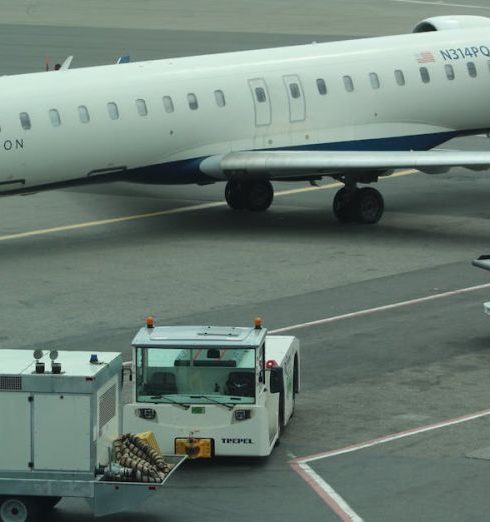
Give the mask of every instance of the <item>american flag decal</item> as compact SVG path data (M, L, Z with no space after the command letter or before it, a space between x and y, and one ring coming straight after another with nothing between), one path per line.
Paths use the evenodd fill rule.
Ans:
M425 51L416 55L417 62L420 64L431 63L435 62L435 59L433 54L429 51Z

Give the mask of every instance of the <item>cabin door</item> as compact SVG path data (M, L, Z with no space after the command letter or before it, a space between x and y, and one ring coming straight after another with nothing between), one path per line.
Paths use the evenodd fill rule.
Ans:
M253 101L253 105L255 113L255 130L253 143L253 147L257 149L266 147L267 137L270 132L270 127L272 119L272 111L269 91L265 80L261 78L256 78L248 81Z

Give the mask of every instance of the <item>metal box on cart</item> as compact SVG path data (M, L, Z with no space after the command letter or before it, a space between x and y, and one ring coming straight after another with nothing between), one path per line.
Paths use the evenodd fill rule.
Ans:
M96 516L131 509L163 484L165 480L151 487L147 484L113 482L106 480L99 471L110 464L112 443L122 432L122 410L120 397L122 361L121 353L101 352L97 353L62 351L56 361L52 361L53 352L38 350L35 361L32 350L0 350L0 438L2 445L0 452L0 520L9 520L8 516L25 508L34 512L50 503L54 504L62 497L84 497L90 502ZM25 506L11 507L16 498L20 498ZM173 462L176 469L181 460ZM5 500L12 499L8 505Z

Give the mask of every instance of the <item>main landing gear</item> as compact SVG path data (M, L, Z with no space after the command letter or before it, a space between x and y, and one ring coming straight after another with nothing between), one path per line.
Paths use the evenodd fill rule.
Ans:
M368 187L359 188L355 187L345 187L339 190L334 197L333 206L333 211L335 215L340 222L356 222L366 224L373 224L378 222L382 216L384 211L384 203L382 195L378 190Z
M257 179L258 180L249 180L245 181L231 180L227 183L225 190L225 199L230 208L237 210L246 209L252 211L264 211L268 209L272 203L274 194L272 185L270 181Z
M342 222L354 222L366 224L373 224L378 222L384 213L384 202L381 193L376 189L369 187L358 188L355 184L349 184L336 193L333 203L333 211L338 220ZM237 210L264 211L268 209L272 203L274 194L271 182L267 180L257 179L253 180L229 180L225 189L225 199L230 208Z

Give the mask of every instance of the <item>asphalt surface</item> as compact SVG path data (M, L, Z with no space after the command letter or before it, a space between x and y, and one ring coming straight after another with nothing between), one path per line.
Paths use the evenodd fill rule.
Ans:
M294 418L271 457L264 460L223 460L189 463L170 480L166 489L137 512L105 518L109 521L214 521L338 520L338 516L289 465L290 459L333 450L490 408L490 319L483 315L481 303L490 298L490 287L377 311L371 309L489 283L490 275L471 266L470 259L489 251L490 176L457 169L444 176L409 174L384 180L377 185L385 197L386 213L377 226L339 225L329 210L336 188L315 189L280 195L280 190L309 188L303 184L276 184L277 198L266 214L233 213L223 203L223 186L154 187L119 184L0 199L0 340L2 348L48 348L122 351L129 358L130 340L149 312L162 324L196 324L247 325L259 313L271 329L368 310L373 311L291 331L300 338L302 347L302 386ZM45 2L33 3L31 10L1 0L0 69L8 74L42 69L45 55L53 63L75 53L75 66L112 62L120 53L143 59L363 36L408 30L420 19L431 14L489 14L490 1L481 2L480 10L384 1L362 2L305 2L305 10L279 9L278 1L241 3L206 0L207 11L190 0L168 3L166 12L153 1L142 3L108 1L99 14L93 2ZM484 417L310 463L311 467L363 520L487 520L490 461L474 457L490 446L490 418ZM51 521L86 522L93 518L82 501L65 499L54 512ZM490 144L484 136L457 140L446 146L466 150L488 150ZM194 14L184 28L185 9ZM196 210L191 207L209 203L209 207ZM261 5L265 10L259 18L255 13Z

